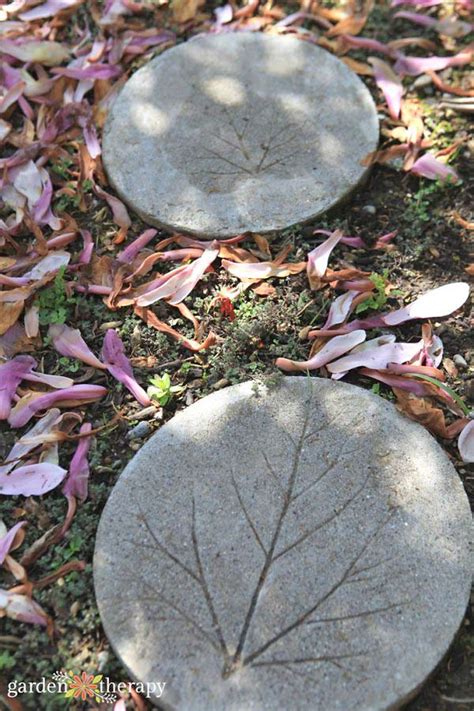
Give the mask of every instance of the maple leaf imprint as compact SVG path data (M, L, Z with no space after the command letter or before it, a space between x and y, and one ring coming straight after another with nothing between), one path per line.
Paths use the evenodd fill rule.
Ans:
M346 448L336 454L310 484L300 485L298 475L304 447L312 442L340 416L333 418L315 431L307 432L311 408L309 402L304 423L297 440L286 432L292 452L292 461L289 476L283 481L266 454L262 454L265 465L265 473L274 486L280 501L280 507L269 540L265 541L245 503L235 477L231 476L231 485L242 514L252 533L255 544L261 552L262 564L255 588L250 599L237 641L226 639L224 621L219 618L210 583L206 576L199 539L199 519L196 501L192 496L189 514L189 535L194 563L185 562L175 551L176 541L166 545L158 536L138 503L138 518L145 528L148 540L135 545L151 551L150 565L156 565L156 558L173 564L199 588L205 602L212 631L207 630L178 602L142 577L142 581L150 594L140 597L140 601L159 605L160 610L167 609L173 616L173 622L184 624L222 656L222 675L225 679L246 666L267 670L282 668L295 674L299 666L330 664L355 676L356 672L344 666L344 661L368 656L375 650L367 649L347 652L303 654L299 656L268 658L267 652L281 640L300 628L313 628L338 622L363 620L372 616L400 608L410 603L410 600L398 600L382 605L370 605L339 615L324 614L324 607L343 587L356 583L365 583L381 572L394 557L382 558L370 563L364 561L365 556L373 549L386 527L397 513L397 509L389 509L361 541L342 573L331 582L324 594L315 597L302 612L289 617L287 623L255 648L245 651L250 631L258 618L258 604L273 566L284 557L290 555L307 540L314 537L327 526L334 522L359 501L366 491L370 472L338 506L309 527L286 546L279 546L281 532L287 515L300 497L317 494L318 484L358 449L352 447L350 436Z
M276 103L256 97L244 106L231 107L205 103L205 99L198 97L192 106L185 105L177 122L185 118L189 123L191 115L201 114L200 122L186 132L186 141L172 141L173 162L185 169L186 173L197 186L210 192L230 192L241 180L270 175L291 178L294 172L294 163L309 146L314 150L320 144L314 122L282 110ZM192 146L192 161L197 166L193 171L189 164L191 153ZM169 141L166 150L171 154ZM176 133L181 135L177 128Z

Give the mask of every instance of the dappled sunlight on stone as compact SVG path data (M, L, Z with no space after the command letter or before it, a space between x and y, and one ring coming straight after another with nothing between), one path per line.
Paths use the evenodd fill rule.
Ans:
M113 106L104 133L104 164L115 190L148 222L205 236L230 236L244 231L269 232L312 219L344 197L359 184L367 172L360 161L377 146L378 120L373 102L366 87L343 63L322 49L290 38L248 33L203 36L163 53L131 77Z
M218 104L229 106L236 106L244 103L246 96L245 88L239 80L233 77L222 76L218 76L201 82L201 86L205 94Z
M170 125L170 121L166 113L150 103L143 101L137 106L133 106L131 110L131 117L135 125L143 134L151 136L159 136L165 134Z

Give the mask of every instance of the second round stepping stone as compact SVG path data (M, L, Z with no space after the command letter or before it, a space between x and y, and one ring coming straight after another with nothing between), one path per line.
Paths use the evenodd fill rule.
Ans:
M444 656L462 619L469 595L471 567L468 545L471 523L470 508L459 477L441 448L423 428L398 414L392 404L355 386L314 378L282 378L279 385L269 389L246 383L217 392L180 413L158 431L126 467L108 501L99 526L94 564L96 593L103 624L114 649L134 679L143 683L167 683L159 704L175 711L264 711L268 709L381 711L402 704L414 694Z
M376 148L379 130L375 105L365 85L344 63L320 47L292 38L243 32L201 36L164 52L132 76L112 108L104 133L104 163L112 184L127 203L150 223L203 236L231 236L245 231L268 232L312 219L347 195L360 182L367 170L360 161Z

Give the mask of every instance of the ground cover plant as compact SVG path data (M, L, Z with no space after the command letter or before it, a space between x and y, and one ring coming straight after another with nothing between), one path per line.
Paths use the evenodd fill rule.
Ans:
M473 111L471 1L376 2L203 2L199 0L108 0L104 3L79 0L17 0L0 4L0 140L2 147L0 189L0 502L0 700L9 709L97 708L95 700L47 694L7 697L8 681L47 678L62 670L129 681L103 635L93 593L91 566L95 532L102 508L125 463L154 431L177 411L217 389L249 379L273 383L284 373L343 378L390 400L409 417L422 423L437 437L459 471L469 495L473 493L474 426L470 417L473 392L472 343L469 339L469 237L473 228L469 180L473 146L468 120ZM245 31L290 34L334 53L358 73L372 91L381 120L381 146L365 160L373 168L364 188L312 225L299 225L272 235L245 234L208 242L151 228L126 209L108 185L101 161L101 132L114 97L131 74L158 53L199 33ZM473 635L468 617L442 667L409 708L419 710L468 709L472 701ZM151 708L133 689L115 703L115 710Z

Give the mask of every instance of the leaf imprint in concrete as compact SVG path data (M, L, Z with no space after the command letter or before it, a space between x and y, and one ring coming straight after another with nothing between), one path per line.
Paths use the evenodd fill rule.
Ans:
M378 145L378 121L374 103L365 85L345 64L321 48L293 38L264 35L256 32L202 36L164 52L132 76L115 102L104 131L104 162L111 181L120 196L148 222L205 236L229 236L245 231L268 232L312 219L347 195L362 179L366 171L360 161Z
M471 521L469 506L459 477L441 448L425 430L397 413L393 406L373 394L350 385L314 378L284 378L270 390L247 382L210 395L171 419L137 454L121 476L105 508L99 527L94 564L96 594L105 630L115 650L133 678L143 683L167 682L159 706L176 711L377 710L396 708L416 691L445 654L461 622L468 600L471 572L468 544Z

